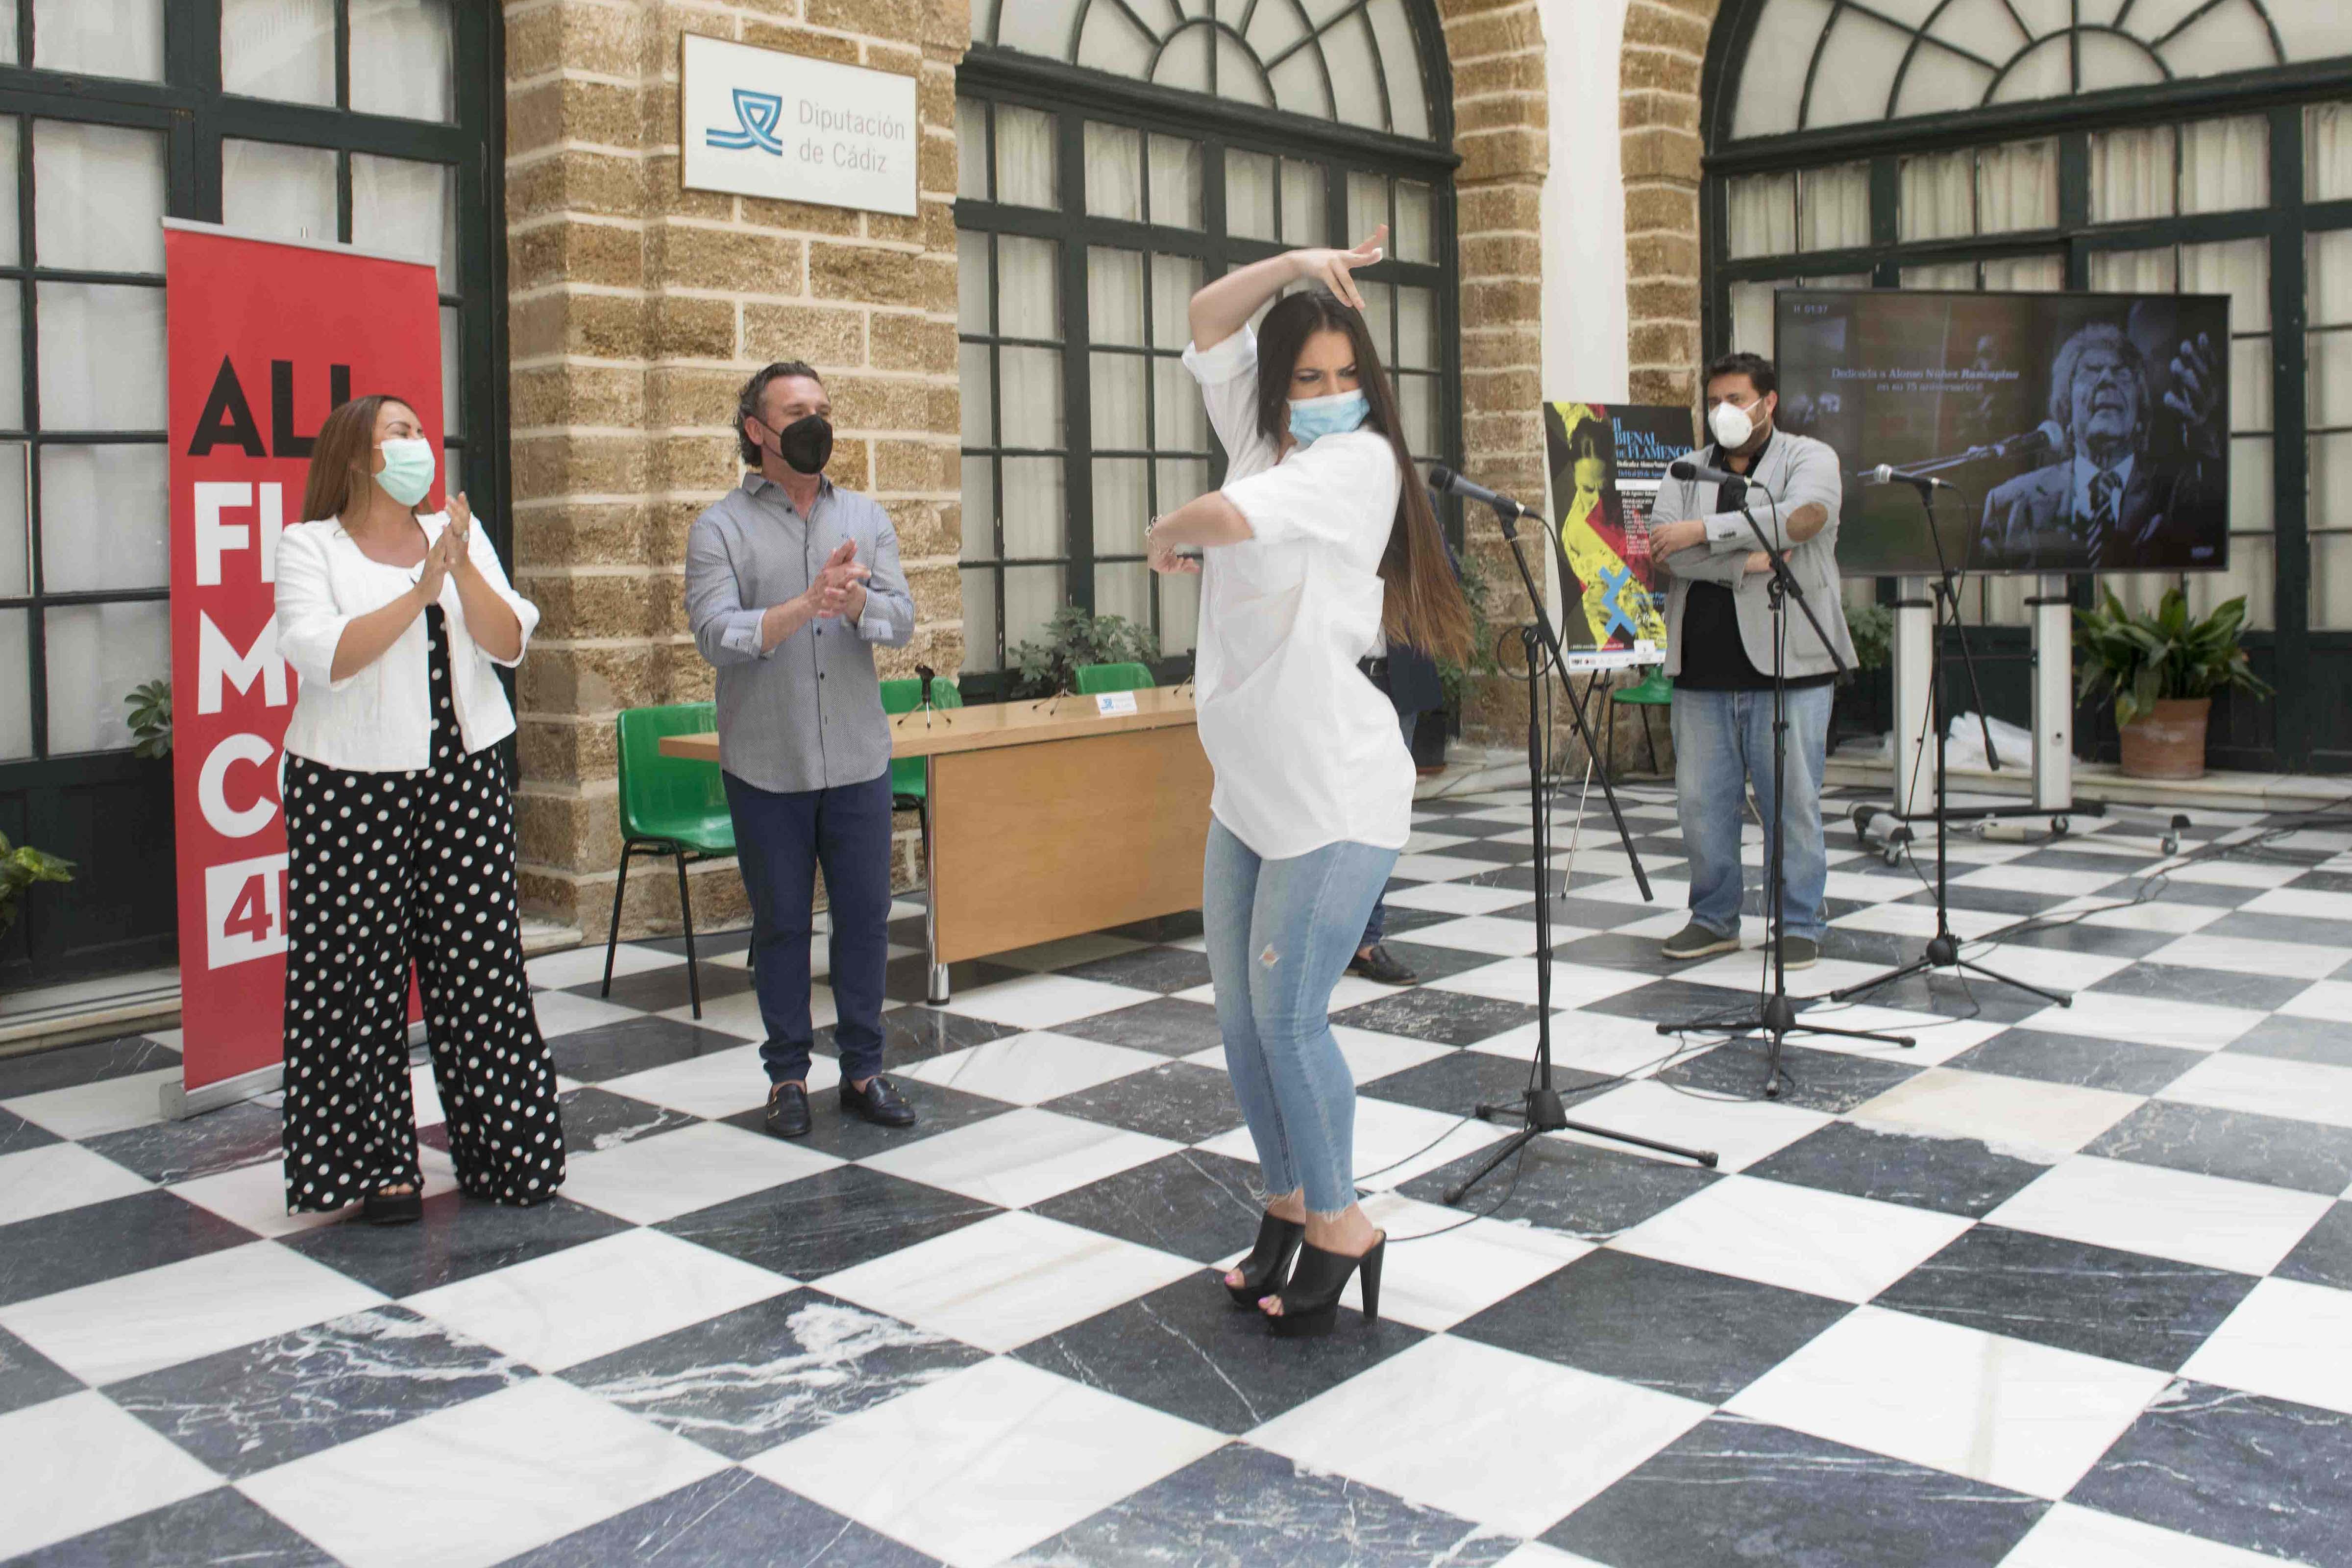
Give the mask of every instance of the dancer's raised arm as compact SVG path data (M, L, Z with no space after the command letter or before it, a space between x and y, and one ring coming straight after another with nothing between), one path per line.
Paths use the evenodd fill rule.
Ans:
M1382 224L1353 250L1322 247L1297 249L1241 268L1204 285L1190 299L1189 316L1194 348L1204 353L1240 331L1258 308L1295 280L1308 279L1322 283L1339 300L1360 311L1364 303L1351 279L1352 269L1375 264L1382 258L1388 226Z

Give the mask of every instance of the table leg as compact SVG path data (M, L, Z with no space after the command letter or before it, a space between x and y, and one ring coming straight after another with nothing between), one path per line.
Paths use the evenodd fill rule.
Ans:
M933 1005L945 1005L950 998L948 966L939 961L938 921L939 911L939 869L935 837L936 766L934 758L925 757L926 787L921 821L926 868L926 954L928 969L927 1000Z

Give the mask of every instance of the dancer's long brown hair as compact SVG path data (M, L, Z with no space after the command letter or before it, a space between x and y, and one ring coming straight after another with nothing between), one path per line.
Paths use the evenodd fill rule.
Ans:
M373 431L383 405L394 402L414 411L415 405L394 395L378 394L357 397L340 405L329 414L316 436L306 478L301 521L320 521L341 516L356 500L373 468Z
M1403 435L1392 386L1360 313L1321 289L1285 296L1269 310L1259 331L1259 369L1256 413L1260 432L1277 447L1288 432L1288 386L1299 354L1311 335L1332 330L1346 335L1370 408L1364 427L1381 433L1392 449L1402 482L1397 511L1379 573L1386 586L1382 628L1391 646L1402 645L1461 664L1469 658L1472 632L1468 609L1425 487L1413 466Z

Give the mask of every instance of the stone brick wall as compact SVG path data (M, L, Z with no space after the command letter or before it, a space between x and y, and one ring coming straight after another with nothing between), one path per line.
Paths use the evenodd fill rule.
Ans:
M1625 184L1632 399L1637 403L1696 405L1700 341L1699 186L1701 167L1698 95L1705 52L1718 0L1629 0L1621 56L1621 150Z
M832 475L882 500L893 515L919 613L914 646L886 657L888 673L922 661L950 670L961 662L955 261L954 69L970 36L967 0L504 0L508 86L507 186L515 561L519 584L545 616L519 684L522 889L530 910L604 934L618 851L614 716L622 707L708 699L712 682L682 616L683 542L695 516L740 477L730 424L737 388L750 371L777 358L805 357L827 377L839 434ZM683 190L679 185L677 70L686 31L917 77L922 132L920 213L912 218ZM621 920L625 931L677 929L676 877L666 865L640 863ZM742 887L730 862L696 874L697 921L715 924L743 913Z

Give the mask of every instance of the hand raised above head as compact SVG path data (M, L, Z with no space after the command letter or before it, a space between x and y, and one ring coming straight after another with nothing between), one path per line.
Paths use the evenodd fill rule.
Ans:
M1319 247L1303 248L1293 253L1300 277L1324 284L1341 301L1360 311L1365 308L1363 300L1351 276L1355 268L1371 266L1382 259L1389 226L1381 223L1357 247L1348 249Z

